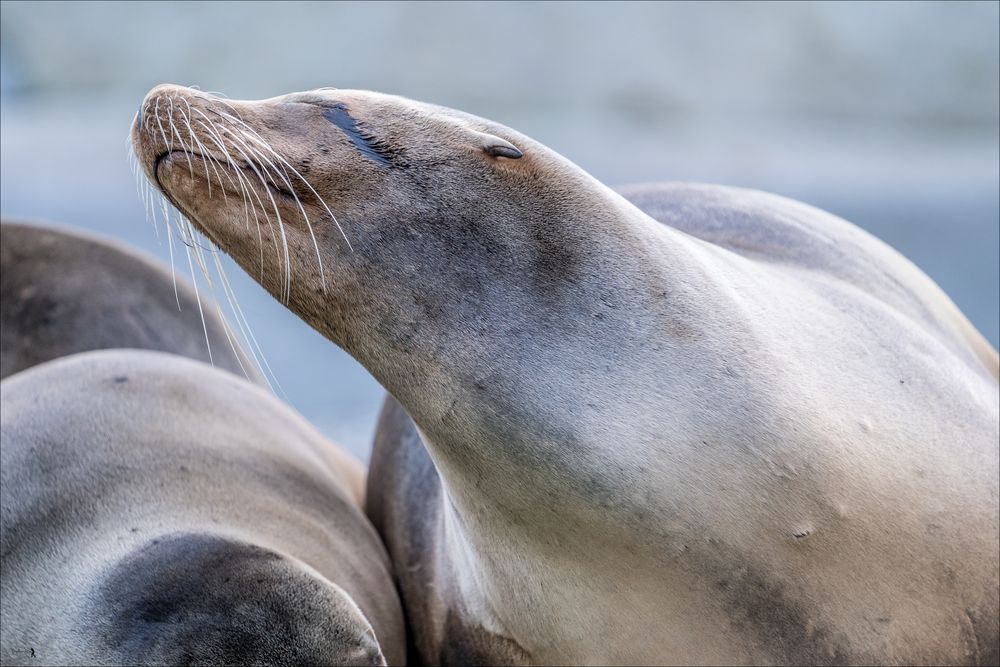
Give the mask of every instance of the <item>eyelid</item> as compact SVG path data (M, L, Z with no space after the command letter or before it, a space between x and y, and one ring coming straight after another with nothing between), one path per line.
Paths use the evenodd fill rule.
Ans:
M516 146L512 143L500 137L490 133L475 131L475 135L479 144L485 153L492 157L500 157L515 160L519 159L523 156L523 152Z
M494 157L502 157L510 159L519 159L523 156L523 152L514 145L494 143L485 147L487 154Z

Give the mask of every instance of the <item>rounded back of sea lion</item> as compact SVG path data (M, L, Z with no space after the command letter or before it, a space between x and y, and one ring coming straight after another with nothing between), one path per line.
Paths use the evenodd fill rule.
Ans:
M850 284L906 314L936 336L956 354L983 368L994 378L1000 377L1000 360L995 349L965 316L936 283L905 257L866 231L836 216L801 202L770 193L744 188L685 182L635 183L616 190L643 212L658 222L741 256L764 262L793 266Z
M3 578L1 582L2 663L81 664L85 663L170 664L193 662L268 664L400 664L405 657L403 620L385 548L361 510L355 488L362 469L265 390L227 373L182 357L149 351L107 350L69 356L28 369L0 382L0 480Z
M120 244L76 230L48 225L27 224L4 220L0 228L0 378L55 358L86 351L113 348L148 349L174 353L213 364L262 384L260 375L232 336L214 304L201 293L202 322L197 297L191 285L181 276L174 276L156 261Z

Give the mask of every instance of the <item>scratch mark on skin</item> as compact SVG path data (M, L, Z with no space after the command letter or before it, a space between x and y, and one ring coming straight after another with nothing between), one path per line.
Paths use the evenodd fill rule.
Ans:
M323 112L324 117L343 131L352 144L366 157L384 167L389 167L393 166L389 147L364 131L358 124L355 118L350 115L344 104L336 104Z

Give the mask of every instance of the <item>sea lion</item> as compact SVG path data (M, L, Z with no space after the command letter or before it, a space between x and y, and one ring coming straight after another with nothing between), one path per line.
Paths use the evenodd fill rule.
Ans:
M208 362L259 383L264 383L256 368L236 342L236 332L230 331L213 303L181 277L174 277L154 259L110 240L78 230L50 225L20 223L6 220L0 223L0 373L0 379L34 365L78 352L111 348L137 348L170 352Z
M998 358L933 282L890 248L845 221L797 202L758 192L713 186L668 186L663 193L664 222L682 220L688 232L661 223L545 146L497 123L445 108L372 92L322 89L253 102L226 100L168 84L148 93L132 126L132 138L146 175L182 213L299 316L366 366L414 420L389 407L373 452L367 503L393 557L417 653L428 663L989 663L998 657Z
M403 619L386 552L360 506L364 473L358 462L328 441L266 390L201 362L149 350L105 350L63 357L9 377L0 383L3 410L0 425L2 555L0 660L6 664L400 664L406 659Z

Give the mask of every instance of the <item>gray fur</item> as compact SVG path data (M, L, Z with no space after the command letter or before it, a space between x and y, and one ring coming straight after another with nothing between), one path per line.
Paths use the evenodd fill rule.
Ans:
M415 427L389 407L373 455L368 504L395 560L417 654L427 662L639 663L985 663L996 657L998 606L998 395L996 354L934 283L896 252L843 220L781 197L732 188L673 184L630 191L649 215L538 142L496 123L448 109L365 91L316 90L257 102L219 101L182 87L161 86L146 96L144 129L157 121L156 101L183 100L208 111L223 103L304 174L336 216L346 240L304 188L302 197L313 220L329 289L324 291L308 234L291 201L281 203L295 274L286 300L279 254L265 249L264 272L259 272L260 241L247 231L239 205L208 197L206 183L151 133L132 130L146 173L187 216L304 320L361 361L404 407ZM322 110L341 103L369 136L393 150L396 167L384 169L363 156ZM523 155L516 161L486 153L483 134L509 142Z
M208 362L209 352L193 288L181 275L177 277L178 310L171 274L152 259L109 240L67 228L3 221L0 228L0 379L35 365L77 352L113 348L133 348L165 351ZM227 338L222 320L215 307L203 303L214 365L262 384L259 374L243 352L235 352Z
M3 412L0 420L2 575L0 583L0 660L5 664L384 664L404 661L404 625L385 549L360 509L356 485L364 477L361 467L264 390L201 363L157 352L113 350L73 355L29 369L0 382Z

